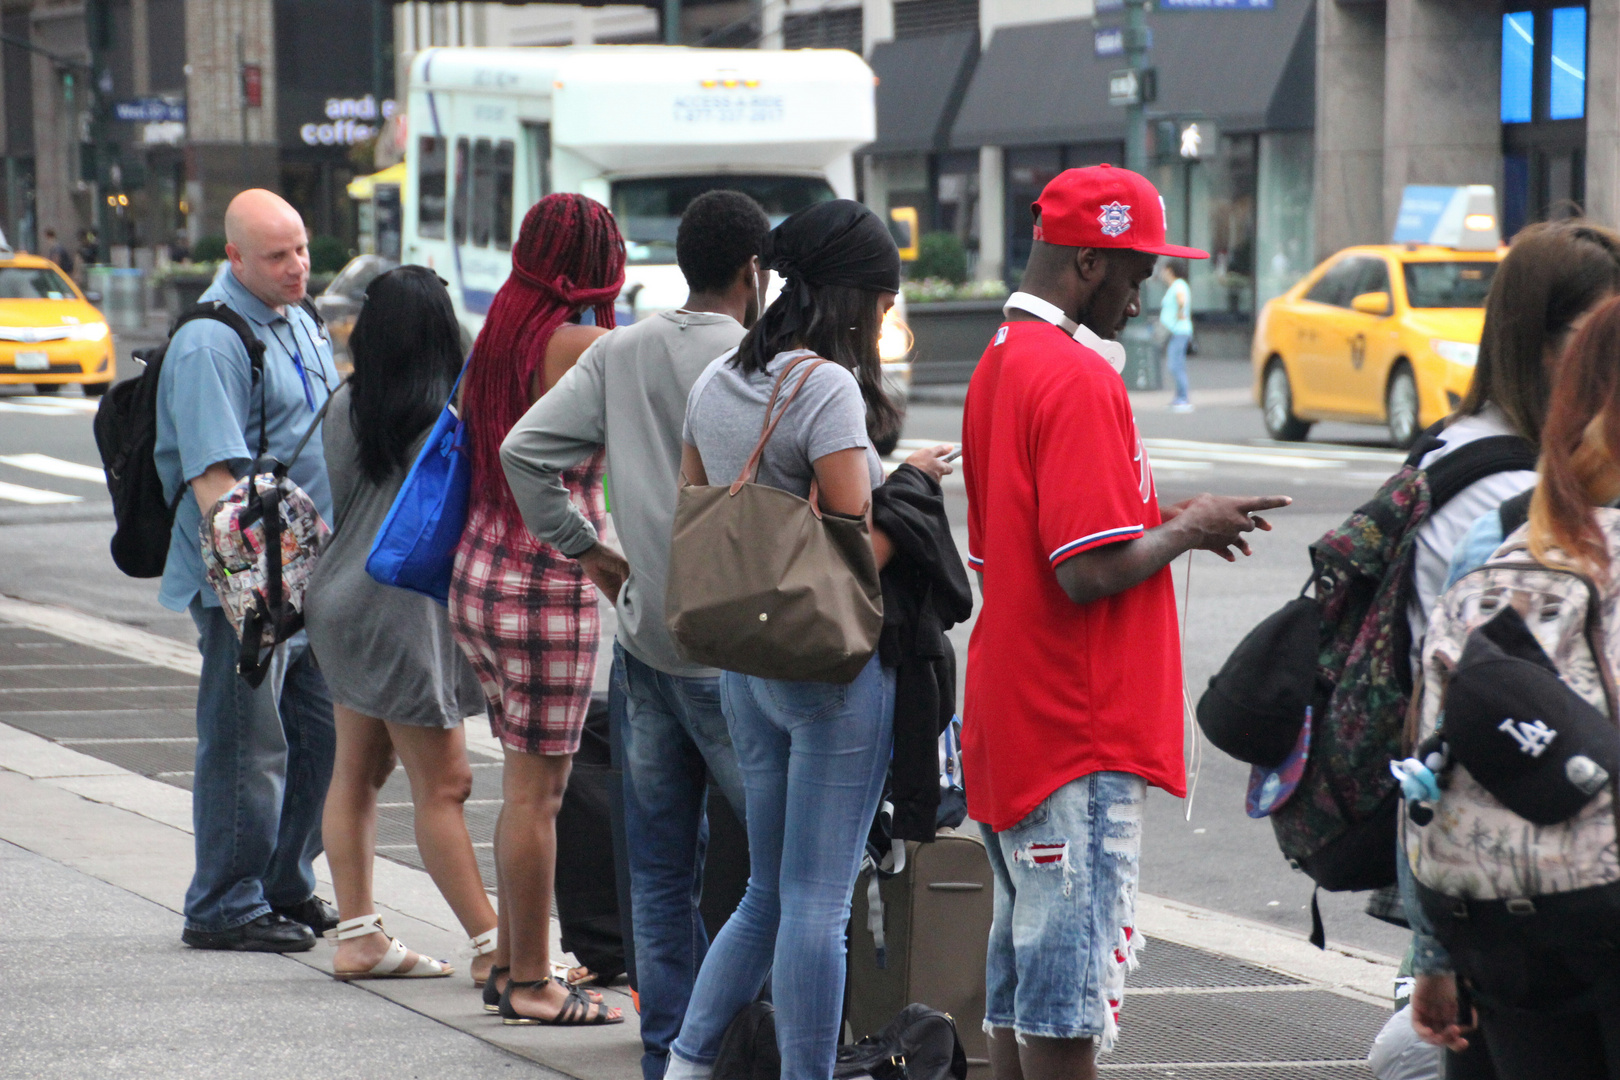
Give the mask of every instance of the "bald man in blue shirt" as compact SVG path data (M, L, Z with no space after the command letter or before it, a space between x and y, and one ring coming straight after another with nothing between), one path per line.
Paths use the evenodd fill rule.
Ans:
M312 949L316 935L337 924L337 911L314 894L313 860L321 851L320 823L336 745L330 696L302 632L278 647L268 677L255 689L237 675L238 638L205 578L198 528L203 514L247 474L258 446L262 396L269 454L285 462L339 381L325 330L302 308L309 272L308 238L298 211L272 192L258 189L241 192L226 210L228 262L201 299L220 301L244 317L265 348L262 377L255 380L247 350L235 331L215 319L193 319L177 332L167 349L158 384L155 461L170 501L188 486L191 496L179 500L159 599L168 609L189 612L198 628L203 667L197 702L198 743L193 788L196 870L185 900L184 943L200 949L290 952ZM310 495L324 519L331 520L333 505L318 433L292 467L289 478Z

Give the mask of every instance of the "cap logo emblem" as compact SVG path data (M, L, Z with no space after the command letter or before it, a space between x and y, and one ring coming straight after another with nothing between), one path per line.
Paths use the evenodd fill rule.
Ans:
M1102 232L1109 237L1118 237L1130 229L1132 222L1129 206L1116 201L1102 206L1098 219Z
M1497 728L1514 738L1522 752L1532 757L1539 757L1557 736L1557 732L1549 728L1540 718L1532 722L1517 721L1507 718Z
M1609 781L1608 772L1586 755L1575 755L1566 762L1565 769L1566 776L1573 785L1588 795L1594 794Z

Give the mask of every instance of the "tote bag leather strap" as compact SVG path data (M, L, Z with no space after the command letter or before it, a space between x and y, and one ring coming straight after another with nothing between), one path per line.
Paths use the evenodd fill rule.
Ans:
M765 447L780 421L804 387L815 368L833 361L810 354L799 358L788 365L777 379L767 408L764 426L759 440L739 475L729 488L729 493L734 496L739 493L744 485L756 481ZM775 405L783 385L789 374L804 360L812 360L779 410L775 410ZM819 486L812 480L809 502L816 517L821 516L817 498Z

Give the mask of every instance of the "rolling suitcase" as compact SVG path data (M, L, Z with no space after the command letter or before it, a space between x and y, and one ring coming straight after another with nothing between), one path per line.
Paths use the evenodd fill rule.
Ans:
M849 937L846 1019L856 1036L880 1031L908 1005L919 1002L952 1016L971 1067L988 1066L986 1037L982 1029L985 1001L985 965L993 905L991 869L982 843L975 833L942 830L933 844L908 843L905 869L892 877L879 879L884 945L882 957L868 921L871 872L862 873L856 883Z

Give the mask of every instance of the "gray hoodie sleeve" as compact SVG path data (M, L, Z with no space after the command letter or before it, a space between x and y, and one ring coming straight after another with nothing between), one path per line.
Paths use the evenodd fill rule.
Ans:
M612 335L603 335L584 352L573 368L536 402L511 430L501 446L501 460L511 490L526 526L535 537L554 546L570 557L581 555L597 542L597 532L573 503L560 474L586 460L601 447L605 436L604 344Z

